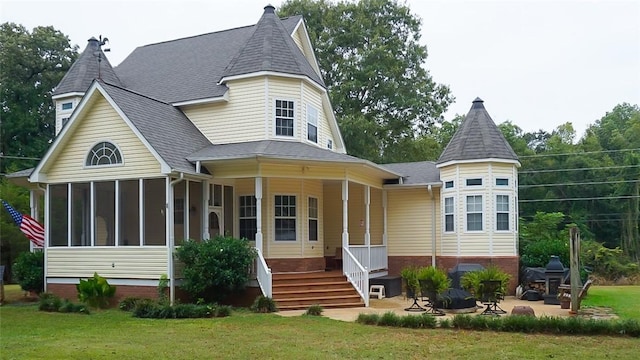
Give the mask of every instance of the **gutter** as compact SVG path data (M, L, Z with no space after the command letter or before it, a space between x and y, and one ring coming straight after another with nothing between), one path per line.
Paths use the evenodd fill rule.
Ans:
M432 217L431 221L432 225L432 235L431 233L432 241L432 266L436 268L436 224L435 220L436 220L435 216L436 206L435 201L435 197L433 192L432 185L428 185L427 189L430 195L432 202Z

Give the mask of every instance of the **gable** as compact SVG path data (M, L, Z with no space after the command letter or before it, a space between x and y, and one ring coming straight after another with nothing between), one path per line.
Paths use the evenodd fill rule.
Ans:
M94 96L86 105L86 111L74 120L76 126L63 133L67 140L58 145L51 157L46 159L46 163L40 171L46 175L46 182L54 183L59 182L101 180L106 180L143 177L160 175L161 169L160 164L148 149L136 135L125 121L99 91ZM122 154L123 162L122 166L92 167L86 167L85 162L90 149L100 141L108 141L116 145Z

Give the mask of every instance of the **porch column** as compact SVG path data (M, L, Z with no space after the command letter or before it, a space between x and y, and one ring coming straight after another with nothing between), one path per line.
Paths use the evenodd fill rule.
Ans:
M387 207L388 209L387 202L387 190L383 190L382 192L382 196L383 216L383 245L387 247Z
M367 253L366 264L363 265L367 268L371 268L371 254L370 231L370 186L366 185L364 188L365 217L365 225L364 242L367 249Z
M210 239L209 226L209 215L208 217L209 209L208 211L210 192L210 186L208 182L204 181L202 184L202 206L201 204L202 210L202 229L203 239L206 240Z
M190 186L190 182L187 178L185 181L185 192L183 204L183 222L184 226L183 231L183 238L185 241L189 239L190 231L189 213L190 209L190 194L189 190Z
M255 187L256 209L256 233L255 238L256 246L262 254L263 250L263 245L262 222L262 196L263 198L262 189L262 177L255 177Z
M348 222L348 180L343 180L342 185L342 191L343 213L343 223L342 244L342 248L348 248L349 243Z
M44 196L44 202L45 200L44 209L44 223L45 237L43 250L44 252L44 290L46 293L48 286L47 287L48 268L48 261L47 256L48 248L50 243L51 223L51 209L50 188L50 184L47 184Z

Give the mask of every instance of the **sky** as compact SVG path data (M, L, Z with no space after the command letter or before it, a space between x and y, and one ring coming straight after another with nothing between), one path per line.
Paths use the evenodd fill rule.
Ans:
M425 64L435 82L448 85L456 99L444 116L449 121L457 114L467 114L474 98L480 97L496 124L509 120L527 132L540 130L551 131L561 124L571 122L580 138L586 128L622 102L640 105L640 0L626 1L539 1L407 0L412 13L422 19L421 43L427 46L429 54ZM103 35L109 39L107 56L114 67L138 46L253 24L261 18L264 6L270 3L278 8L283 0L199 0L150 1L146 0L112 1L102 0L67 1L0 0L0 22L12 22L24 25L29 31L37 26L52 26L66 35L83 50L89 37Z

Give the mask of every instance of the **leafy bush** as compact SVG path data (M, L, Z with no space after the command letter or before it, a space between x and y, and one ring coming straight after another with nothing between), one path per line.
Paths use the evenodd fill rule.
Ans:
M357 318L356 321L358 323L368 325L377 325L379 321L380 317L380 315L376 313L368 314L360 313Z
M406 296L409 298L417 297L420 289L418 278L418 274L419 268L415 266L409 266L401 270L401 277L403 278L406 288Z
M214 316L217 317L227 317L231 315L232 311L232 310L231 306L225 305L220 305L215 308L215 312Z
M386 312L380 317L377 325L384 326L398 327L401 325L401 321L400 317L393 312L389 311L387 312Z
M438 324L439 324L439 327L444 329L448 329L452 327L452 322L450 319L444 318L445 319L441 319Z
M447 290L451 285L451 281L443 270L437 268L432 266L418 268L417 278L420 285L423 296L426 295L430 297L434 296Z
M167 290L169 287L169 280L166 274L162 274L159 280L157 288L158 298L158 302L162 304L170 303L167 294Z
M501 287L500 292L505 295L507 286L511 276L493 264L484 269L466 273L461 277L461 286L475 295L478 299L483 292L483 281L496 280L501 280Z
M94 308L104 308L108 307L111 298L115 295L116 287L108 284L107 280L96 273L95 272L93 277L86 280L81 280L76 286L78 293L78 299L82 302Z
M255 300L250 309L254 312L259 313L266 313L277 312L278 310L275 302L272 298L260 295Z
M591 268L594 273L609 280L615 280L623 277L629 277L640 273L638 265L625 255L619 247L613 249L605 247L603 244L593 241L583 241L581 244L581 261L583 265Z
M550 260L550 256L554 255L558 256L565 267L568 267L570 263L569 245L567 239L545 239L541 240L530 242L521 249L521 264L526 267L545 267Z
M243 289L249 278L248 270L256 255L255 250L248 241L227 237L216 237L215 239L201 242L187 241L176 251L177 258L184 264L183 274L184 280L182 287L194 298L203 298L216 301L222 299L234 291Z
M127 311L131 311L134 309L138 302L146 300L151 300L138 297L126 297L120 301L118 306L120 310Z
M62 313L78 313L89 314L89 310L87 308L84 304L77 304L65 299L60 307L59 307L58 311Z
M57 312L62 304L61 298L51 293L41 293L39 297L39 303L38 307L40 311Z
M23 290L33 292L39 294L44 290L44 254L41 250L34 252L24 252L19 255L13 265L12 272L14 277Z
M214 316L218 317L229 316L231 310L230 307L222 306L215 308L210 305L186 304L180 304L172 305L159 303L149 299L140 299L133 310L133 316L140 318L169 319L196 318L208 318Z
M323 310L322 306L315 304L317 305L312 305L307 309L305 313L306 315L315 316L321 316L324 309Z
M133 310L133 316L139 318L157 318L157 315L159 312L160 305L154 301L149 299L144 299L137 302Z

